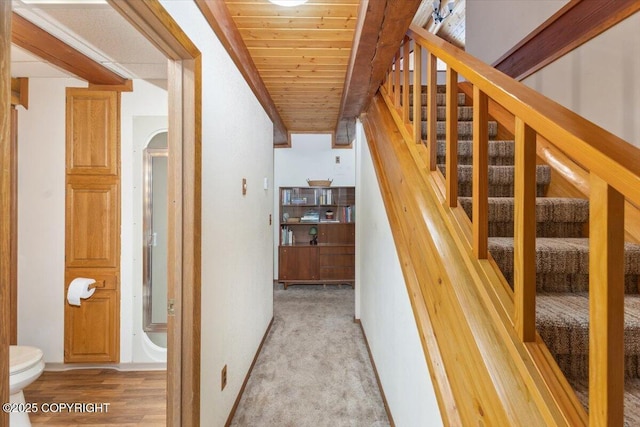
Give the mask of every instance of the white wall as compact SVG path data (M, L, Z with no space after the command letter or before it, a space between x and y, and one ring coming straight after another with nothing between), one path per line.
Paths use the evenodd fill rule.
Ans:
M440 414L403 276L373 165L361 123L357 124L358 173L357 190L358 213L356 253L357 258L356 287L360 294L360 319L368 341L391 413L396 425L404 427L425 426L433 427L442 425Z
M332 186L355 186L355 150L351 148L332 148L331 134L291 134L291 148L275 148L274 153L274 174L273 178L274 198L273 204L274 220L274 269L274 281L278 276L278 258L279 226L279 187L292 186L308 186L307 179L314 180L332 179ZM336 165L336 156L340 156L340 163Z
M29 78L29 110L19 107L18 129L18 344L35 346L42 349L45 362L63 362L64 333L65 203L65 87L86 87L86 83L72 78Z
M214 427L224 425L273 314L273 227L267 222L273 207L273 186L263 190L263 178L273 176L273 127L268 117L194 3L176 0L161 2L202 53L203 80L202 113L203 166L202 187L202 320L201 383L201 425ZM225 363L228 367L228 383L224 391L220 391L221 371ZM246 197L241 194L242 177L247 179L248 188Z
M568 2L568 0L521 0L515 1L493 0L472 0L466 2L465 37L465 48L467 52L489 64L494 62Z
M640 69L640 12L630 17L525 80L524 83L566 107L634 145L640 147L640 87L638 80Z
M637 13L524 80L527 85L632 144L640 147L640 121L636 119L640 114L640 85L637 80L640 70L640 13ZM468 1L466 5L466 51L488 63L493 62L565 4L567 0L524 0L507 2L502 0L485 0L481 1Z

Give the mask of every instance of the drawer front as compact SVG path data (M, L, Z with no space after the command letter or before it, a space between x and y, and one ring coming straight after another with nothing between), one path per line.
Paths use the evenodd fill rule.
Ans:
M320 280L354 280L355 276L355 270L353 266L346 266L342 267L320 267Z
M91 278L96 281L95 286L97 291L104 290L116 290L118 287L118 281L119 273L113 269L99 269L101 268L89 269L74 268L72 269L67 269L65 273L65 297L68 290L68 287L73 279L80 277Z
M355 254L355 246L352 245L348 246L320 246L319 251L320 255L330 255L351 254Z
M319 265L322 267L340 266L342 267L346 266L353 267L355 264L355 257L353 254L337 255L332 254L328 255L320 255Z

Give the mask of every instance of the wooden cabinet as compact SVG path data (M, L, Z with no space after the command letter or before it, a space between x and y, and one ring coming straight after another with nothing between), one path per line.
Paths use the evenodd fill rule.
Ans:
M91 278L96 281L96 290L90 298L83 299L80 306L73 306L66 302L64 308L64 363L119 363L120 315L120 222L120 141L119 137L120 97L116 91L95 91L79 88L68 88L66 104L66 178L65 233L65 296L70 282L79 277Z
M318 248L315 246L281 246L279 252L279 271L281 280L289 281L304 280L302 281L316 280L319 278L318 269Z
M281 187L280 192L280 206L279 271L279 281L284 284L285 290L290 284L345 283L354 286L355 274L355 187Z

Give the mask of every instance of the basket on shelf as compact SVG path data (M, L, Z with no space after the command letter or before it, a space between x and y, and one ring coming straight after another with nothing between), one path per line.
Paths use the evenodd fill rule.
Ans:
M331 185L332 181L333 180L311 180L307 179L307 182L309 186L327 187Z

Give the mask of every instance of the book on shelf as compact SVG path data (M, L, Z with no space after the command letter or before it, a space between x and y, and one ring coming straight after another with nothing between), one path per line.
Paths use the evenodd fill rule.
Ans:
M347 205L348 206L343 206L340 208L341 212L341 216L343 219L343 221L348 223L355 222L355 209L353 206Z
M293 230L286 226L282 226L281 229L281 245L294 245L295 243L295 237L293 233Z
M319 222L319 213L315 211L306 211L299 221L303 222Z

